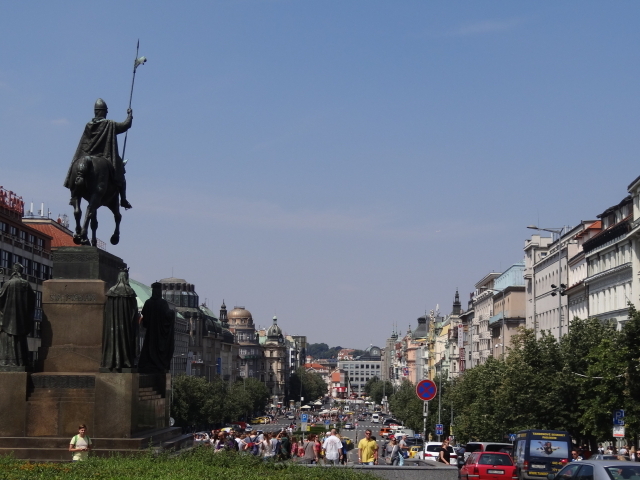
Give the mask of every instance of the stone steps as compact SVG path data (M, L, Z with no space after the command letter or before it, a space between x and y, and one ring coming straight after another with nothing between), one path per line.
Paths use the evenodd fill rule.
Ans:
M192 446L193 438L191 434L182 434L180 428L173 427L143 432L132 438L92 438L95 448L90 455L100 457L115 454L125 454L130 455L143 453L149 448L164 450L180 450ZM28 459L32 461L71 461L71 453L68 449L71 438L53 437L0 437L0 455L6 455L10 454L19 459Z

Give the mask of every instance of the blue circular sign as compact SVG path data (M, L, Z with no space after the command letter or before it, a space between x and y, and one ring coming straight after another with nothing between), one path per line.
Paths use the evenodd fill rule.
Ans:
M416 393L419 398L424 401L430 401L436 396L437 392L437 387L435 383L431 380L426 379L419 382L416 387Z

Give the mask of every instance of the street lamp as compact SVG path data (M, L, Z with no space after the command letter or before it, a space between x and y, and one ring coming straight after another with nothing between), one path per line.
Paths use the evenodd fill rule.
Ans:
M526 228L531 229L545 231L553 233L558 235L557 242L558 240L558 277L559 287L552 283L551 288L552 288L551 297L560 294L558 297L559 301L558 316L559 314L558 325L558 340L560 340L562 333L562 298L565 294L566 284L561 283L561 250L562 246L560 243L560 238L564 231L564 227L560 229L556 228L540 228L534 225L530 225ZM535 323L535 317L534 319L534 325ZM535 297L534 302L535 304Z

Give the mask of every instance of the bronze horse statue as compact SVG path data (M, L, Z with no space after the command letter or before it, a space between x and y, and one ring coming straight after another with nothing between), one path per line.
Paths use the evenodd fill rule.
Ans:
M126 197L125 162L118 153L117 135L125 132L132 126L132 108L127 109L127 119L121 123L106 119L108 109L104 100L98 99L94 106L95 117L86 126L67 174L64 184L71 192L70 205L74 206L74 215L76 222L75 232L73 238L75 244L97 246L96 230L98 226L97 211L102 206L108 207L113 212L115 223L115 230L109 242L114 245L119 244L121 215L119 207L132 208ZM88 201L84 219L81 226L81 199ZM89 222L92 230L91 241L88 237Z
M97 210L102 206L108 207L114 215L115 225L115 230L109 241L114 245L119 244L120 234L120 224L122 216L120 212L120 201L119 186L115 183L112 162L107 158L101 155L85 156L74 162L71 168L71 177L74 181L71 190L71 204L74 208L74 215L76 222L75 232L73 236L74 244L97 246L96 231L98 227ZM82 215L81 206L81 199L87 200L84 222L80 223ZM89 221L92 233L90 241L88 237Z

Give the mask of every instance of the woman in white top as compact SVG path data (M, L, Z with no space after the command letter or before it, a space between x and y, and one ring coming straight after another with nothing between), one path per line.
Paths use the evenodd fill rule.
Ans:
M273 454L270 442L271 436L271 434L267 433L265 433L262 441L260 444L261 455L265 458L272 458Z

